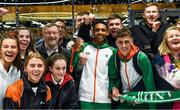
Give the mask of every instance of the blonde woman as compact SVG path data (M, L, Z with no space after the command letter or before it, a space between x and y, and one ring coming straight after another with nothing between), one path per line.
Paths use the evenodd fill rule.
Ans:
M156 87L157 90L173 90L180 89L180 82L179 84L180 79L180 75L177 74L180 73L180 69L178 67L176 63L178 63L180 59L180 28L173 26L174 27L170 27L165 31L163 40L158 49L159 49L159 54L155 56L154 60L153 58L153 62L155 69L154 67L155 72L154 72ZM167 106L170 107L170 104L165 104L159 108L163 107L163 108ZM167 109L172 109L170 108L164 108Z

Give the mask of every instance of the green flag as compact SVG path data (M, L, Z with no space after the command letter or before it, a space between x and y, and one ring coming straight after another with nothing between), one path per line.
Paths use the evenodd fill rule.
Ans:
M145 92L141 91L137 92L130 92L126 94L120 96L121 101L122 100L125 100L129 102L136 103L134 104L143 103L164 103L169 102L180 101L180 92L179 90L177 91L159 91Z

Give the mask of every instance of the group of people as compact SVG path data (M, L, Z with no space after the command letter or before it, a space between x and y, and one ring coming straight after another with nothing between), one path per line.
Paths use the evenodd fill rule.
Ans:
M130 92L147 91L178 91L180 88L180 36L180 20L177 20L177 25L172 26L159 21L159 9L157 4L149 2L145 6L143 16L144 20L139 25L135 25L129 28L123 26L122 20L120 16L116 14L113 14L108 17L107 22L96 20L94 15L84 12L77 13L76 20L75 19L76 29L71 40L67 38L65 22L59 19L46 24L43 28L42 33L42 39L34 43L33 36L29 28L22 26L18 27L15 31L15 36L5 36L1 39L0 46L0 108L9 109L156 109L180 109L180 102L151 103L145 103L133 104L126 101L119 101L121 96ZM9 11L1 8L0 8L1 15Z

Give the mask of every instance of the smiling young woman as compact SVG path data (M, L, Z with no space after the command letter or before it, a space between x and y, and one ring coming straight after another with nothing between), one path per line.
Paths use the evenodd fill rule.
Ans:
M22 26L20 27L18 27L15 32L16 32L17 37L19 40L20 51L21 59L21 69L20 69L23 74L23 69L25 60L30 53L35 52L33 37L31 32L29 28ZM21 76L23 76L22 74Z
M45 83L42 77L45 70L45 61L42 56L38 53L31 53L25 61L24 70L26 73L23 78L17 81L8 87L6 93L5 98L3 102L4 103L3 106L4 109L47 109L51 108L51 93L50 89Z
M48 72L45 76L45 80L47 84L50 88L52 93L52 98L53 96L52 101L53 99L52 103L53 109L75 109L79 108L78 103L78 97L75 84L72 77L66 72L67 68L67 60L65 56L61 54L57 53L54 53L48 57Z
M2 108L3 104L3 99L5 95L6 90L9 85L13 83L20 78L20 73L19 69L20 59L19 48L18 41L19 43L18 39L11 37L5 37L1 40L0 45L0 56L1 54L0 63L0 91L1 89L0 94L0 109Z

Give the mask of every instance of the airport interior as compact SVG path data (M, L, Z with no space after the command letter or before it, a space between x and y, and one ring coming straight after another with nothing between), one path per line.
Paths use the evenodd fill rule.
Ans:
M32 29L35 34L38 34L40 29L48 22L50 22L53 20L58 19L62 19L66 21L66 26L70 33L72 33L74 29L74 20L77 13L83 10L88 12L94 14L96 19L101 19L106 21L107 18L110 14L115 13L119 15L123 18L123 23L124 25L129 27L135 24L138 24L142 19L142 13L144 8L144 4L147 2L152 1L157 3L160 8L161 20L166 23L174 24L176 21L180 16L180 0L1 0L0 5L2 7L4 7L11 11L8 14L1 16L0 21L1 19L1 33L7 32L7 31L11 30L20 25L23 25Z
M100 109L104 110L119 109L117 110L125 109L129 110L134 109L166 110L167 109L180 110L180 0L0 0L0 109L53 109L83 109L87 110Z

